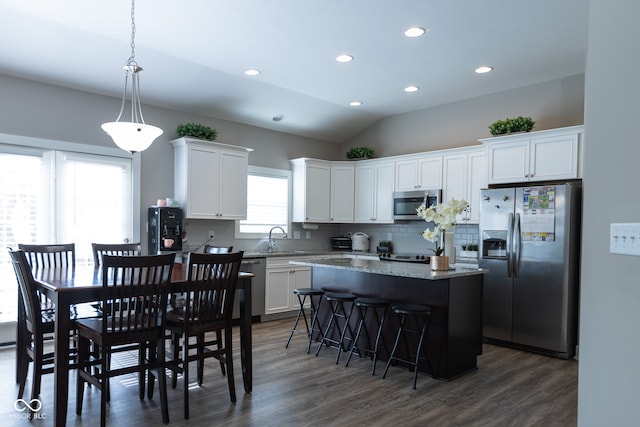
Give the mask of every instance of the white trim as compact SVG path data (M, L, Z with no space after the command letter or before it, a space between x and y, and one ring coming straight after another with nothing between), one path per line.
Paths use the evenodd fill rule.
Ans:
M30 137L17 135L5 134L0 133L0 143L4 144L45 149L60 150L64 151L103 155L116 157L129 158L135 157L130 153L114 147L106 147L87 144L83 144L64 141Z

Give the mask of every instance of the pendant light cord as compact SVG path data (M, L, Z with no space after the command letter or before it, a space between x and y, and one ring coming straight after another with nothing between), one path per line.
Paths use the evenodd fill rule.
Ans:
M135 20L135 0L132 0L131 15L131 38L130 42L131 50L131 54L128 60L126 65L129 66L133 65L137 67L137 64L135 60L135 35L136 31Z

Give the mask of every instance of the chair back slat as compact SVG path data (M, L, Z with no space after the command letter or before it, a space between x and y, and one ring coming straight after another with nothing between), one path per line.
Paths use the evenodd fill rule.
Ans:
M243 254L242 250L241 252L222 254L203 254L193 253L189 254L187 284L186 288L184 322L193 325L230 320L233 307L235 292Z
M141 243L124 243L114 244L92 243L92 249L94 261L94 265L97 267L101 265L103 255L130 256L134 256L141 255Z
M112 288L102 301L103 313L103 334L133 333L150 331L158 328L164 320L168 294L168 285L170 280L175 257L175 253L170 254L143 256L124 256L104 255L102 259L102 284Z
M27 324L27 329L32 332L38 330L42 327L42 322L40 298L39 292L34 284L34 280L28 260L24 252L20 250L16 251L10 250L9 253L19 287L21 296L21 302L25 311L25 320Z
M209 245L208 244L204 246L203 253L208 254L212 254L229 253L233 252L233 246L224 247Z
M75 255L75 243L68 244L18 244L19 249L24 251L30 266L34 268L61 267L75 267L76 258Z

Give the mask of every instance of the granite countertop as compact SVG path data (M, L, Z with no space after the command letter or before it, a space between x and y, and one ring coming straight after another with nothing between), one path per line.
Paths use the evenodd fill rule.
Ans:
M274 252L258 251L245 251L243 257L244 258L288 257L301 256L331 255L335 255L336 257L344 255L365 255L378 257L378 254L374 252L350 251L341 251L321 249L312 250L279 250Z
M432 271L429 264L410 263L400 262L376 261L363 259L341 258L336 259L330 259L301 261L290 261L291 264L355 271L393 276L414 278L432 280L437 280L474 275L485 274L488 270L475 267L468 268L463 267L458 264L455 268L448 271Z

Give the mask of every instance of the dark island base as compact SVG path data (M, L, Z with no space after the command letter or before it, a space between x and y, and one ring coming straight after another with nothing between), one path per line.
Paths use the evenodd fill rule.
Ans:
M427 347L427 353L435 372L434 377L448 381L477 369L477 356L482 353L482 315L481 311L482 283L482 275L468 276L437 280L425 280L327 268L312 266L312 284L313 288L339 292L349 292L358 296L379 297L387 299L393 304L404 303L429 305L433 310ZM387 361L394 342L398 326L398 318L389 310L383 333L384 344L380 345L378 356L380 361ZM330 311L329 304L323 300L319 314L319 325L326 325ZM425 361L419 361L419 371L431 374ZM355 310L351 323L351 327L355 334L357 316ZM406 351L402 343L398 353L401 358L406 358ZM413 353L417 345L417 338L408 341ZM371 336L375 340L375 327L368 324ZM320 337L316 334L313 338L318 342ZM369 345L365 338L363 345Z

